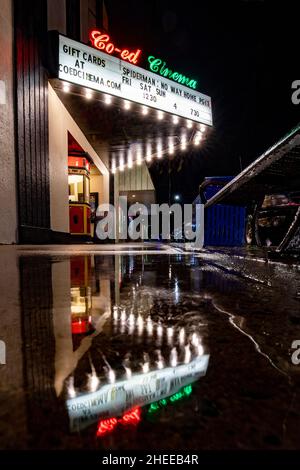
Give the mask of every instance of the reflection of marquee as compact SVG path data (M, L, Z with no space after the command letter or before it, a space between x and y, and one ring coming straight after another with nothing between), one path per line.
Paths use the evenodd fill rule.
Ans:
M81 430L101 418L119 415L135 406L143 406L176 393L180 388L193 382L206 374L209 360L209 355L204 355L197 357L188 364L184 364L174 367L170 367L145 374L138 374L129 379L112 384L107 384L102 387L96 392L84 394L67 400L67 405L72 431Z

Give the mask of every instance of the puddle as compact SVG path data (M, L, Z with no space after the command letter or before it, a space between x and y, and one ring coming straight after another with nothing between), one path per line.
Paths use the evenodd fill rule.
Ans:
M163 254L159 256L146 254L142 255L32 256L19 257L19 285L15 287L15 296L7 291L7 307L15 317L12 330L4 330L16 334L8 345L8 364L1 368L0 435L0 448L129 449L193 449L297 448L300 411L298 394L299 370L290 360L292 340L300 338L300 325L294 321L299 303L293 294L284 296L280 290L244 279L192 256Z

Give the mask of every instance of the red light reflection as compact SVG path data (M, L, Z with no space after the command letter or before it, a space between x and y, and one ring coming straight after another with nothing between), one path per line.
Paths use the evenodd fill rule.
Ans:
M111 418L99 421L98 426L97 433L97 437L101 437L106 434L111 432L115 429L118 424L125 425L131 424L136 426L141 420L141 407L136 407L123 415L120 419L115 418Z

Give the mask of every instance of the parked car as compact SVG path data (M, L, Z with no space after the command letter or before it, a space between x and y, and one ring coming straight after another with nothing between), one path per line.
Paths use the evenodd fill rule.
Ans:
M250 210L247 218L246 233L246 242L249 244L256 244L259 246L278 246L284 238L291 224L300 205L300 191L291 193L266 195L262 203Z

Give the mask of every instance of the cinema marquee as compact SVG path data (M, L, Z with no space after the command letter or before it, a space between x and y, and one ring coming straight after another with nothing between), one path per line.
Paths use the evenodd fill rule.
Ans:
M140 50L132 51L118 49L121 57L126 58L125 60L63 36L59 34L58 45L58 68L56 72L57 78L64 81L139 104L210 126L212 125L211 97L192 89L188 88L180 83L172 81L162 75L155 74L133 64L138 57ZM113 44L108 51L115 52L116 48ZM107 40L103 45L110 45L108 35Z

